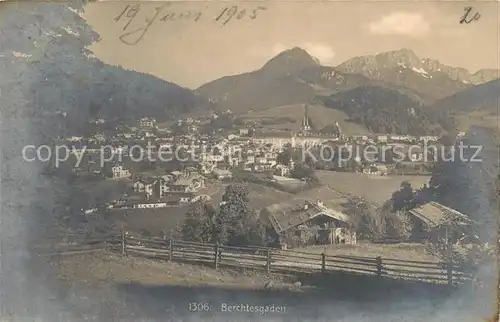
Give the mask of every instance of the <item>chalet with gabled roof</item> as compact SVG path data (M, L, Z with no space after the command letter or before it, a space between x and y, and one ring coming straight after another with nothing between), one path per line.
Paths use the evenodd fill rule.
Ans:
M414 223L414 238L420 240L443 241L447 240L454 243L468 233L470 226L473 222L468 216L456 210L433 201L414 208L408 211L408 214L412 216Z
M263 209L260 213L261 221L267 225L276 237L282 247L302 247L310 245L322 245L340 243L356 244L356 233L350 229L350 217L342 210L347 200L330 192L329 199L321 200L315 200L306 195L299 195L295 198L286 202L269 206ZM318 192L318 196L324 194L319 191L328 192L323 188L319 188Z

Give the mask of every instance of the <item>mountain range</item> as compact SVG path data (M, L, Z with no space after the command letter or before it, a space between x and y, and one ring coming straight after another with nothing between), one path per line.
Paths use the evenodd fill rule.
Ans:
M370 131L409 132L420 133L436 131L446 123L445 129L451 126L445 120L451 111L465 113L470 110L485 109L491 112L498 106L499 82L498 70L484 69L472 74L465 69L447 66L436 60L426 58L421 59L409 48L372 55L355 57L335 67L324 66L302 48L295 47L278 54L258 69L237 75L223 77L207 83L194 90L187 89L153 76L109 65L100 66L89 92L93 98L87 116L92 117L114 118L153 116L161 121L175 117L181 113L190 113L195 111L230 110L239 115L295 104L319 104L327 108L334 108L345 113L349 121L366 126Z
M231 109L235 113L243 114L251 110L259 110L288 104L309 102L320 92L328 91L328 93L351 89L363 84L368 84L369 79L362 75L338 73L333 68L322 66L304 50L299 48L294 48L283 52L270 60L260 69L250 72L233 76L227 76L208 83L196 89L196 93L208 98L223 110Z
M448 97L442 99L433 104L433 108L446 110L450 112L463 112L480 111L498 113L498 109L500 108L500 79L496 79L477 86L472 87L454 94Z
M338 71L362 74L374 79L383 79L385 74L380 71L395 69L398 70L409 69L426 77L429 78L446 76L452 80L467 84L471 84L475 85L487 82L498 78L498 70L490 69L482 69L473 74L463 68L448 66L434 59L426 58L420 59L412 50L406 49L386 52L380 54L355 57L337 66Z
M299 101L306 102L313 96L326 93L330 94L354 88L359 86L372 85L394 88L418 101L423 104L427 105L465 89L472 87L477 84L498 78L498 72L493 70L483 70L471 75L466 69L449 67L431 59L420 59L412 50L404 49L375 55L355 57L335 67L329 67L323 66L303 49L296 47L279 54L270 60L259 70L238 75L224 77L205 84L198 88L196 92L208 97L224 108L234 107L241 110L265 108L279 104L284 105ZM275 92L270 98L268 92ZM250 95L259 97L246 97Z
M447 112L453 110L453 106L460 106L458 110L464 112L474 109L488 107L491 111L498 99L498 70L484 69L472 74L465 69L445 65L436 60L427 58L421 59L412 50L404 49L373 55L355 57L335 67L323 66L303 49L296 47L280 53L257 70L237 75L223 77L207 83L198 88L194 91L207 98L223 111L229 109L238 114L244 114L250 111L264 110L282 105L316 103L344 111L351 121L366 125L371 131L398 131L423 132L435 131L442 126L450 128ZM414 111L408 114L408 110Z

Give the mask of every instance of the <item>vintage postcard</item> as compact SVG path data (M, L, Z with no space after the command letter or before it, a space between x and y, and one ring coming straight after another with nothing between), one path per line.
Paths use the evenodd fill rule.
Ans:
M0 3L0 100L1 130L0 313L2 321L456 321L497 321L499 196L500 2L494 1L306 1L189 1L17 2Z

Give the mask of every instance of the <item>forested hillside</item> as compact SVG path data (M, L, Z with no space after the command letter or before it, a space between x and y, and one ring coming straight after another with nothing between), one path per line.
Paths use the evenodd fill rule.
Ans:
M366 86L356 88L352 90L321 98L322 101L325 106L343 111L348 115L351 122L365 125L370 131L378 133L393 133L402 134L421 135L433 133L437 135L441 133L442 128L435 118L430 117L428 112L420 105L407 96L402 94L396 90L374 86Z

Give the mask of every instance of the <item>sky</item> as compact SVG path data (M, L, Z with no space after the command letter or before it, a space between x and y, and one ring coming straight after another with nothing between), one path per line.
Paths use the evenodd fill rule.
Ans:
M283 50L297 46L303 48L325 65L335 66L352 57L406 48L413 50L420 58L433 58L451 66L462 67L474 72L482 68L499 68L499 2L450 2L354 1L332 2L279 2L275 1L241 2L184 1L180 2L113 2L94 2L87 6L84 16L95 31L101 35L102 41L89 47L97 57L107 63L151 74L186 87L195 88L207 82L224 76L237 74L258 69L268 60ZM130 43L138 38L139 34L155 14L155 9L165 4L140 41L134 45L127 45L119 39L125 33L138 29L137 33L121 38ZM480 18L468 24L459 24L465 6L473 6L470 16L479 11ZM139 10L125 31L123 29L132 15L128 11L115 21L128 4L131 9L135 4L140 4ZM219 21L214 20L225 8L229 8ZM177 20L168 20L167 14L176 13ZM231 10L231 5L238 7ZM255 17L252 12L257 9Z

